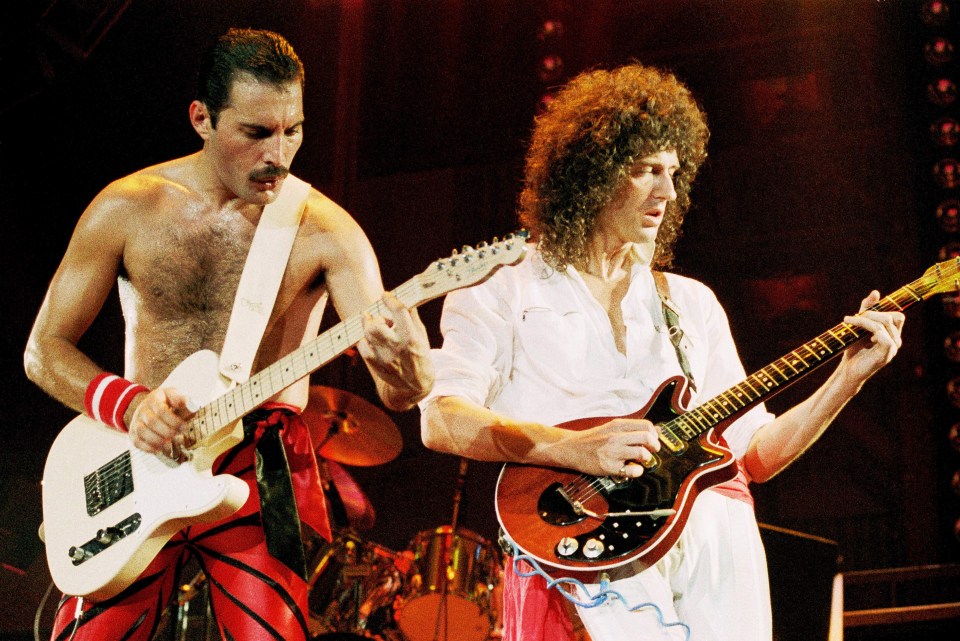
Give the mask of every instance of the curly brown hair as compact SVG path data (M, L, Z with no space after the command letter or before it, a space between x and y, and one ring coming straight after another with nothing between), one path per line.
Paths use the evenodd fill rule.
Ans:
M690 92L672 73L635 63L611 70L594 70L580 74L559 91L536 120L526 160L524 188L520 196L520 220L538 241L546 261L557 270L569 265L582 270L587 262L587 243L594 229L596 217L628 175L633 162L662 150L676 150L681 166L674 178L677 199L669 203L658 234L653 266L670 267L684 215L690 206L689 193L694 176L705 159L709 133L705 115Z

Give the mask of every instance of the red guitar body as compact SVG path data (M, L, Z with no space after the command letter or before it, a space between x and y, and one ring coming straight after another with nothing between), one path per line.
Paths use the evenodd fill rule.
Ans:
M496 510L501 526L523 552L550 566L573 571L598 571L637 561L645 568L656 563L676 542L698 494L710 487L735 478L737 467L731 452L719 442L714 428L673 451L664 444L652 465L639 478L620 481L607 477L594 477L567 470L529 465L506 464L499 475L496 493ZM677 376L662 384L648 405L627 418L646 418L657 425L681 415L685 380ZM574 420L561 425L565 429L582 430L610 421L609 417Z

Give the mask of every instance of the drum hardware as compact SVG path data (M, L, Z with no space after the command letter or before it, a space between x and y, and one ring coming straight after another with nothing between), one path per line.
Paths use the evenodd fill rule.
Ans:
M395 552L377 544L366 542L349 529L337 532L332 544L321 539L314 556L313 569L310 578L308 599L310 614L309 627L311 634L336 634L354 634L393 641L400 641L394 614L394 601L399 597L411 565L408 554Z
M468 467L467 459L461 457L455 489L451 525L419 533L410 544L417 570L411 581L398 616L399 629L407 641L483 641L489 637L497 622L499 609L494 602L493 590L499 585L500 559L496 550L489 542L473 532L458 527L459 514Z
M371 529L375 522L376 514L372 504L364 492L343 466L334 461L320 458L318 462L321 480L328 507L331 523L334 529L343 529L348 528L355 531L365 531Z
M184 572L194 571L192 578L177 588L170 602L160 615L153 641L212 641L219 640L220 636L213 616L210 602L209 583L205 574L192 559L184 568Z

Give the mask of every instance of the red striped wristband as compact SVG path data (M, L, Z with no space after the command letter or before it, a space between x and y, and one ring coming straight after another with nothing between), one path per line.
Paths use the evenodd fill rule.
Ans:
M104 372L95 377L88 386L85 394L84 403L86 414L92 418L102 423L124 432L128 431L124 421L124 415L134 397L141 392L150 392L147 387L132 382L115 375Z

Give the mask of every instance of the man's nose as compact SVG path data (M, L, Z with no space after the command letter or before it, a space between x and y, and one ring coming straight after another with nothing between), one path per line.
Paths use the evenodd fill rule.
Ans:
M287 162L284 136L279 135L269 137L265 142L265 147L263 159L266 164L280 166L286 166Z
M669 201L674 201L677 197L674 181L674 177L667 172L663 172L660 176L654 194Z

